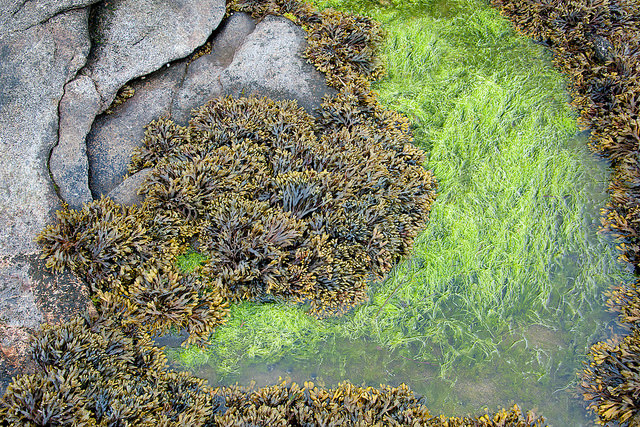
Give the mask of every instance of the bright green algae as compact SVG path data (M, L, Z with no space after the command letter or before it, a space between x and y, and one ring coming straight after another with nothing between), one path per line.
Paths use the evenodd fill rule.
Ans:
M431 223L415 243L412 257L396 267L383 283L371 283L370 301L341 318L318 320L306 314L304 308L284 305L243 303L233 306L229 323L215 331L210 350L170 350L171 358L221 384L252 379L268 384L284 374L301 381L317 375L330 385L343 379L370 384L407 382L415 392L426 395L433 413L459 414L516 403L540 411L555 425L580 425L587 422L574 390L576 373L590 344L605 337L605 328L611 317L604 312L602 290L629 277L615 260L615 248L597 232L599 209L605 204L608 171L587 152L585 139L577 135L576 116L567 106L566 81L554 70L547 51L515 33L508 22L484 2L465 0L454 2L402 2L402 9L359 2L341 2L344 8L367 14L382 22L388 34L383 53L389 76L375 86L384 105L407 114L414 124L415 143L428 152L427 168L432 169L439 183L438 197L431 211ZM338 8L340 1L326 3Z

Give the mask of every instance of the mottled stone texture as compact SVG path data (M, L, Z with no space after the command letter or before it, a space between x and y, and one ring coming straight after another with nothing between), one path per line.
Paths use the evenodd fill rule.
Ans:
M100 98L93 82L89 77L81 76L67 84L59 108L59 120L60 126L58 143L53 149L49 164L52 177L59 189L59 195L72 208L77 209L81 208L83 204L91 201L92 197L89 186L87 150L85 141L100 107Z
M82 8L98 2L101 0L0 0L0 35L19 32L44 23L53 17L74 9Z
M92 10L90 22L92 49L86 64L79 77L77 85L72 81L70 89L82 85L87 91L67 91L62 106L60 128L60 146L52 154L52 173L63 199L73 207L79 207L91 198L89 183L93 178L89 175L86 150L88 132L99 113L107 109L122 86L131 80L155 72L171 62L187 56L206 41L222 20L225 12L225 0L178 1L158 0L110 0L102 2ZM94 195L106 194L122 181L123 175L122 163L126 161L114 163L114 173L105 187L99 179L93 191ZM126 138L118 134L118 142L126 139L123 149L126 158L130 151L131 144L139 143L140 132L129 132L125 131ZM104 162L96 162L96 169L109 170L111 166ZM149 113L158 114L159 108L152 108ZM105 153L107 162L111 157L110 153ZM140 118L150 117L147 113ZM88 86L89 82L93 83L93 88Z
M322 97L330 92L325 82L324 76L303 58L303 53L306 48L305 31L286 18L267 16L245 40L234 56L233 61L222 74L221 81L225 94L237 96L255 94L269 97L275 100L285 100L294 99L310 113L321 104Z

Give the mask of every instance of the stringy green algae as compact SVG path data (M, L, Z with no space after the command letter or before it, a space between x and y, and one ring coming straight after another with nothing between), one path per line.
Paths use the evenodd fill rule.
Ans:
M429 226L416 241L411 258L396 267L384 282L371 284L370 301L340 318L318 320L304 313L304 308L285 305L242 303L232 307L230 323L217 329L206 352L195 349L169 351L171 357L193 370L202 365L217 379L231 378L250 363L292 365L307 375L320 368L326 378L378 381L380 366L395 366L400 381L408 382L416 391L431 394L432 409L449 413L478 410L481 405L508 404L510 399L528 406L539 405L544 416L563 424L575 417L565 408L546 408L541 399L555 391L554 399L571 401L570 390L588 345L604 337L603 330L610 317L604 312L602 290L629 277L617 262L613 245L597 235L598 213L606 198L607 170L586 151L585 140L577 137L576 115L567 105L566 81L554 70L547 51L515 33L509 23L488 5L480 1L464 0L451 2L366 2L332 1L319 4L364 13L382 22L388 34L382 55L389 75L375 86L384 105L407 114L414 124L415 143L428 153L427 169L432 169L439 183L438 197L432 209ZM441 377L426 382L426 392L416 385L422 372ZM460 402L473 384L479 397L468 402ZM375 351L382 352L397 363L381 362Z

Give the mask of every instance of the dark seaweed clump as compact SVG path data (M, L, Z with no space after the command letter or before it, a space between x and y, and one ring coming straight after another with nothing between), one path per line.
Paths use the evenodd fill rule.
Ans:
M405 118L393 113L375 116L357 110L348 96L341 94L323 103L322 118L317 121L294 103L252 98L219 98L196 110L188 126L183 128L164 118L149 124L143 146L134 154L130 172L154 166L140 193L146 197L141 207L122 207L105 198L87 205L80 211L59 211L58 223L46 229L39 237L49 268L69 267L89 282L101 301L108 299L120 302L134 318L157 334L173 327L186 327L194 340L203 339L225 316L226 299L262 301L275 298L297 302L309 302L316 315L335 314L366 299L366 280L382 276L411 248L412 242L426 222L436 192L432 174L423 168L424 154L412 145ZM175 266L175 256L193 246L208 259L202 268L191 274L180 273ZM335 124L342 113L353 116L347 127Z
M202 380L185 373L177 373L169 369L162 350L154 346L148 334L128 320L119 308L109 306L102 315L88 315L60 325L46 327L35 335L29 353L38 366L37 373L15 377L0 400L0 425L5 426L168 426L295 426L299 425L394 426L543 426L545 421L531 413L523 414L518 407L476 417L455 418L431 417L422 398L417 397L407 386L360 387L345 382L332 389L305 383L303 387L287 382L257 389L235 386L212 389Z
M640 273L640 13L640 3L636 0L565 0L554 2L535 0L493 0L503 13L513 21L518 29L552 49L555 63L571 80L572 103L580 113L581 125L591 130L590 145L594 151L610 160L613 171L609 188L611 199L602 213L602 229L614 235L620 240L621 260L633 264L636 274ZM640 301L639 294L640 281L615 286L609 294L609 306L620 314L620 319L627 335L598 343L590 349L589 364L582 374L582 386L585 398L598 417L600 423L616 422L624 426L640 425Z
M124 316L112 306L102 316L86 315L61 325L46 326L36 334L31 344L30 355L39 367L36 373L13 378L0 402L0 424L7 426L104 426L127 425L145 426L160 425L206 425L215 411L225 407L221 400L209 393L205 381L187 374L168 371L166 357L160 348L154 347L149 336L134 325L120 323Z

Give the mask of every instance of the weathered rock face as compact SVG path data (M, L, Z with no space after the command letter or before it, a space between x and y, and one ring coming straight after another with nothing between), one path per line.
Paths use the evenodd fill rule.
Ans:
M173 101L171 115L176 122L182 125L186 125L190 117L191 109L202 105L211 99L223 95L223 89L221 81L221 75L225 68L231 63L236 52L248 35L254 31L256 25L253 19L246 13L235 13L224 22L213 43L212 53L198 58L190 64L184 80Z
M36 248L33 238L52 218L53 212L61 207L47 168L49 153L58 137L58 104L62 96L64 86L84 64L89 51L88 10L78 9L50 17L45 23L31 26L21 31L7 32L0 36L0 227L0 295L3 301L0 310L0 373L12 373L11 367L21 366L24 361L27 331L43 321L59 319L53 314L47 315L37 289L47 288L52 282L42 278L37 280L35 271L43 269L42 262L34 253ZM7 378L0 378L0 390L5 389ZM45 300L56 301L53 297Z
M62 96L64 86L84 64L89 48L87 24L88 12L82 9L55 16L45 23L22 32L0 37L0 183L0 224L3 231L0 235L0 257L35 251L34 237L51 218L52 211L59 207L59 201L49 176L47 165L49 153L58 138L58 104Z
M64 94L59 107L59 120L60 126L58 143L52 150L49 167L52 177L59 189L59 195L68 203L71 208L77 209L81 208L83 203L91 202L92 196L89 190L88 163L85 140L91 125L99 111L101 105L100 98L93 82L89 77L81 76L65 85Z
M305 32L291 21L283 17L266 16L245 40L234 56L233 61L221 75L221 81L225 94L236 96L256 94L278 100L294 99L309 113L320 106L322 98L330 92L325 82L324 76L303 58L303 53L306 47Z
M90 184L92 192L95 198L106 195L121 183L126 175L132 152L136 147L140 145L144 136L144 126L153 120L170 113L171 100L185 73L186 64L180 63L164 69L130 85L135 89L135 95L116 109L113 114L99 116L87 138L87 150L90 167Z
M211 57L215 58L216 64L225 67L229 65L232 61L238 48L243 44L245 40L256 28L256 24L249 14L243 13L234 13L224 22L215 38L212 51Z
M39 24L43 23L54 16L71 10L85 7L100 1L101 0L0 0L0 36L9 33L22 31Z
M130 176L108 194L108 196L118 204L128 206L137 205L141 205L143 201L143 196L138 195L138 191L144 182L151 174L153 168L146 168Z
M97 195L106 194L122 180L126 160L116 163L114 174L118 178L103 185L103 180L90 177L86 157L87 135L98 114L108 108L120 87L132 79L154 72L170 62L188 55L205 42L221 21L225 12L225 0L174 1L160 0L109 0L94 7L91 14L91 37L93 44L87 63L77 80L69 84L62 103L60 130L60 146L53 151L51 160L53 177L60 190L60 194L71 207L77 208L90 199L89 181L93 180L97 182L95 191ZM138 140L143 131L126 133L132 128L125 128L118 137L118 141L128 141L129 136ZM106 162L98 162L97 169L109 168L110 153L103 152ZM124 153L130 154L132 142L125 142ZM152 106L150 112L157 115L162 110ZM94 149L88 156L98 155ZM90 81L94 87L89 86Z
M93 47L86 69L87 74L93 79L103 102L102 110L106 109L112 101L118 89L131 79L148 74L157 70L164 64L189 55L197 46L202 45L217 27L225 14L225 2L220 0L201 0L197 1L175 0L110 0L97 6L92 13L93 18L91 23Z

